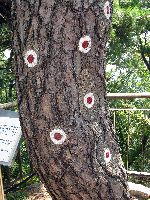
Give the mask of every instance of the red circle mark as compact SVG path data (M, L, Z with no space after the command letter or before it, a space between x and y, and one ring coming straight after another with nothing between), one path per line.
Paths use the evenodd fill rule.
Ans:
M59 140L63 139L62 138L62 135L59 133L55 133L54 135L54 139Z
M89 46L89 42L88 41L84 41L82 44L82 46L84 49L88 47Z
M108 5L106 9L107 9L107 14L111 13L110 12L110 7Z
M110 154L109 156L109 152L106 153L106 158L109 158Z
M30 54L27 58L28 62L31 63L34 61L34 56Z
M87 103L90 104L91 104L93 100L92 97L88 97L87 99Z

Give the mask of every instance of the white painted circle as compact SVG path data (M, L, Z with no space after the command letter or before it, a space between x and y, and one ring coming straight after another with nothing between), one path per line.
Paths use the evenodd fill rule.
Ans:
M85 95L84 98L84 105L88 108L92 108L94 104L94 94L93 93L89 93Z
M4 52L4 59L6 60L10 58L11 50L10 49L6 49Z
M64 143L65 139L66 141L66 136L65 132L61 129L55 129L50 132L50 137L54 144L60 144Z
M110 162L111 158L110 150L107 148L106 150L105 148L104 155L104 159L106 163L106 164Z
M110 2L108 0L104 5L104 13L107 19L109 19L111 15L111 11Z
M89 36L85 36L81 38L80 37L79 44L79 51L83 52L84 53L88 53L86 52L90 51L91 47L91 38Z
M35 51L33 50L29 50L25 53L24 60L25 62L28 67L35 67L33 66L37 65L37 55Z

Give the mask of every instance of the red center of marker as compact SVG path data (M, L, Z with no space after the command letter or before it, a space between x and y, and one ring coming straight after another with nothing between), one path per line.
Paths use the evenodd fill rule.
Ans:
M106 153L106 158L109 158L109 152Z
M31 63L35 60L34 59L33 55L30 54L27 58L28 62Z
M88 47L89 46L89 42L88 41L84 41L82 44L82 46L84 49Z
M54 137L56 140L61 140L62 139L62 135L60 133L56 133L55 132Z
M107 6L107 14L111 13L110 12L109 6Z
M87 103L90 104L92 103L92 97L88 97L87 99Z

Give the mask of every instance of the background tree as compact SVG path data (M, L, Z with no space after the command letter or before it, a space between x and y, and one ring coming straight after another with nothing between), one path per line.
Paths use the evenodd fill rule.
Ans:
M132 1L114 1L114 11L112 23L110 31L110 35L107 48L107 65L106 69L107 73L107 92L122 92L126 93L131 92L150 92L149 69L150 42L149 15L149 10L148 1L143 1L136 0ZM127 159L127 150L128 152L129 170L144 171L149 171L149 157L150 133L149 128L150 124L148 116L149 116L149 112L143 111L138 111L129 113L125 111L116 112L116 132L119 138L119 142L121 149L122 157L126 167ZM149 108L150 104L148 99L139 99L129 100L116 99L109 101L109 108ZM130 142L128 147L127 143L127 139L130 134ZM128 114L130 116L129 131L128 128ZM143 54L142 50L145 52L143 56L141 55ZM141 46L141 40L142 42L142 49ZM146 58L147 62L144 62ZM113 115L112 118L113 121Z
M134 71L135 69L137 73L138 66L145 65L148 71L149 70L150 72L150 31L149 6L149 2L146 0L142 1L138 0L128 1L123 1L117 0L114 2L115 6L114 13L110 34L110 38L109 40L107 60L110 62L119 66L127 60L133 61L132 64L134 67ZM140 61L140 65L136 61L136 65L134 64L135 58L138 62L140 59L143 63L143 65ZM128 67L130 66L125 66Z

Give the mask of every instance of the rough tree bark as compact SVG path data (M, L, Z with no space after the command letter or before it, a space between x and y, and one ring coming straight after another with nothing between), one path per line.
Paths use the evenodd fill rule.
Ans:
M105 49L110 21L104 14L104 8L105 0L13 0L12 8L15 58L15 66L16 70L18 102L20 113L20 118L23 132L26 138L30 157L33 165L54 200L102 200L129 199L126 172L123 166L120 155L116 137L111 124L106 104L105 73L104 67L105 59ZM91 49L86 53L79 50L79 39L85 36L91 39ZM90 39L81 45L85 49L90 47ZM86 103L93 106L86 108ZM52 130L56 130L56 135ZM57 144L56 140L62 144Z

